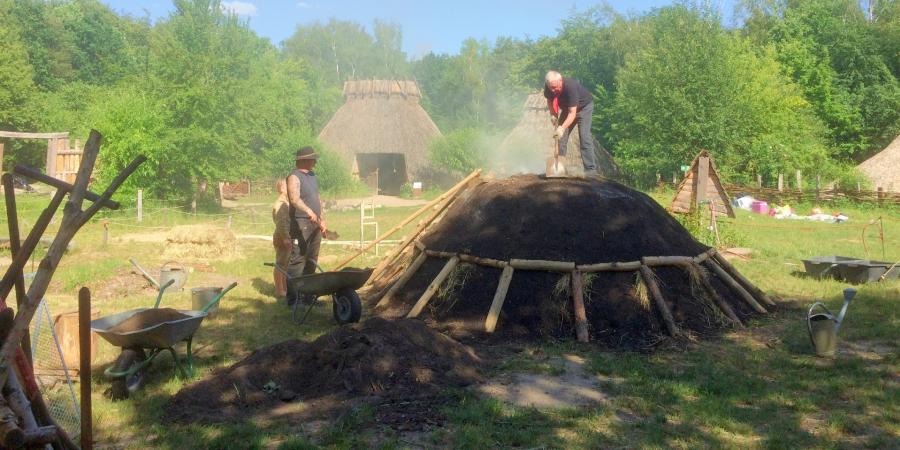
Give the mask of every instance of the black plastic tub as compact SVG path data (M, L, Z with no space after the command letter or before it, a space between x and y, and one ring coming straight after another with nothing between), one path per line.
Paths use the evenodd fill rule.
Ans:
M900 273L900 265L893 263L880 261L866 260L856 260L852 261L843 262L838 265L838 271L842 279L852 283L863 283L876 282L882 279L882 275L885 280L896 279Z
M819 256L801 260L804 264L805 270L809 275L820 279L824 277L839 278L841 277L839 266L849 262L861 261L857 258L848 257L842 256Z

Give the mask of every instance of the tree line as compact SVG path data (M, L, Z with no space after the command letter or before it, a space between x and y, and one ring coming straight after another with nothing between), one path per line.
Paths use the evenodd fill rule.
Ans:
M289 170L292 152L301 145L319 145L314 137L342 102L341 90L344 80L374 78L417 79L424 94L422 104L446 135L433 146L433 157L463 172L485 160L484 135L502 136L517 123L525 96L540 89L544 72L551 68L578 79L593 92L596 104L593 131L633 182L651 182L658 173L667 178L701 148L712 152L724 177L737 182L800 170L846 181L855 176L850 167L886 146L900 131L900 0L742 0L737 7L738 26L724 26L721 13L703 3L681 3L636 15L623 15L602 4L563 19L555 35L534 39L464 40L457 54L428 54L413 60L402 51L402 27L378 20L369 26L337 19L298 27L291 37L276 45L252 31L246 21L223 11L218 0L173 0L174 12L156 21L117 14L96 0L0 0L0 129L70 131L77 137L96 127L106 138L97 176L108 179L140 151L150 159L124 189L142 188L160 197L187 198L199 181L279 175ZM348 167L325 148L320 171L324 188L335 191L352 184ZM41 166L45 149L40 142L7 142L6 158Z

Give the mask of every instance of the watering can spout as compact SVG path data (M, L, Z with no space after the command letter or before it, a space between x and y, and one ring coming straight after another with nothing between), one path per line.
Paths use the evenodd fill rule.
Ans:
M847 288L843 290L844 296L844 302L841 310L838 316L835 320L835 331L837 332L840 328L844 318L847 310L850 303L854 297L857 291L853 288Z

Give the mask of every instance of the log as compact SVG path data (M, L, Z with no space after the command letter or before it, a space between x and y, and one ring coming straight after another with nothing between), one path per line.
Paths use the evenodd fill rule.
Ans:
M20 251L21 246L17 212L17 206L14 188L14 181L12 175L5 172L2 176L2 183L4 190L6 204L10 251L11 257L15 258L16 254ZM26 292L24 282L24 277L21 269L15 276L14 284L17 304L17 308L21 306L25 299ZM31 346L29 331L26 329L22 342L22 347L29 365L33 365Z
M485 321L485 331L489 333L494 332L499 316L501 310L507 294L509 285L514 273L514 267L507 265L504 268L499 280L498 286L492 301L491 306Z
M547 271L554 272L570 272L575 270L575 262L569 262L551 261L539 260L511 259L509 265L516 269L527 270Z
M642 265L640 268L641 277L663 320L669 335L673 337L679 336L681 332L675 321L656 280L656 278L651 269L647 266Z
M73 185L70 184L51 176L45 174L33 168L18 164L14 166L13 171L15 173L46 184L67 193L72 191ZM117 210L121 207L118 202L107 199L102 205L113 210ZM100 195L89 191L85 191L85 198L93 202L100 201Z
M17 416L9 407L4 398L0 397L0 445L5 448L20 448L24 446L25 442L25 433L17 426Z
M418 227L397 246L376 266L368 283L373 283L383 275L384 267L392 263L403 250L409 245L438 217L456 200L463 190L471 184L479 181L478 177L470 177L464 186L462 182L456 186L461 188L448 197L443 203L434 205L435 211L420 223ZM477 175L478 171L472 173Z
M580 265L576 266L577 270L583 273L609 271L631 271L638 270L641 265L641 261L631 261L627 262L613 262L590 264Z
M58 427L51 425L50 425L37 428L33 430L29 430L24 433L25 446L33 446L51 444L55 442L58 438ZM83 450L90 450L91 447L82 447Z
M24 132L4 131L0 131L0 137L24 139L66 139L70 136L68 132L59 132L37 133Z
M693 257L685 256L647 256L642 258L642 264L650 267L661 266L687 266L693 263Z
M425 205L395 226L337 265L333 270L339 270L344 267L357 257L361 255L383 240L389 237L402 228L413 221L417 217L429 209L434 207L451 196L455 196L468 182L480 175L481 170L479 169L474 171L465 178L439 197Z
M694 262L698 264L699 264L705 261L713 255L716 251L714 248L711 248L706 251L693 258Z
M705 261L707 266L711 267L716 274L724 283L741 297L755 311L764 314L768 311L758 303L748 291L747 291L738 283L720 266L713 259Z
M416 239L415 241L414 239L414 246L417 250L421 251L425 251L426 249L425 245L420 241Z
M390 288L386 294L382 297L376 305L378 307L388 304L395 294L399 292L425 262L428 257L427 253L420 253L417 258L414 259L401 276Z
M713 287L708 278L708 277L699 266L692 261L688 269L689 270L695 273L703 289L707 295L732 322L739 328L743 328L743 324L728 304L718 294Z
M503 269L508 266L507 262L494 259L485 258L477 257L472 255L466 254L459 254L461 261L477 265Z
M406 318L416 318L421 312L427 304L430 299L436 292L439 287L450 274L459 262L459 256L454 256L449 260L441 271L428 287L407 315Z
M66 195L63 191L57 190L47 207L43 210L29 234L19 250L15 255L12 262L5 273L0 283L0 298L6 298L14 285L17 277L21 276L23 268L30 258L40 239Z
M776 304L761 290L740 273L728 260L718 253L714 253L712 256L714 260L748 291L759 301L769 306L776 306Z
M589 342L589 338L587 320L583 296L583 282L581 273L575 269L571 274L571 279L573 295L573 305L575 320L576 335L579 342Z
M439 258L445 258L443 259L451 258L458 255L455 253L430 250L425 250L425 253L429 256Z

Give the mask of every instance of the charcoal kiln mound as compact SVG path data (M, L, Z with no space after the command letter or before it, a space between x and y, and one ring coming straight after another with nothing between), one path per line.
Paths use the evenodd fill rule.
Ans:
M175 395L166 409L166 418L171 421L208 423L237 421L247 418L265 419L281 415L278 410L289 410L285 405L292 404L305 408L294 415L299 419L327 416L345 410L350 403L366 398L388 404L399 399L411 400L436 395L448 387L459 387L483 381L481 372L482 362L472 349L426 326L421 320L390 321L375 317L359 324L343 326L310 342L291 340L258 349L243 360L229 367L217 370L208 377L184 388Z
M772 305L768 298L711 249L698 241L651 197L616 182L598 178L548 178L526 175L484 182L470 189L450 206L444 216L419 238L416 247L406 258L407 267L385 283L381 293L368 299L383 317L421 317L430 323L468 332L489 332L534 337L569 338L586 328L588 339L619 348L648 348L668 337L687 338L709 335L731 327L740 327L751 314L767 312L762 304ZM502 288L504 271L509 279L504 297Z

